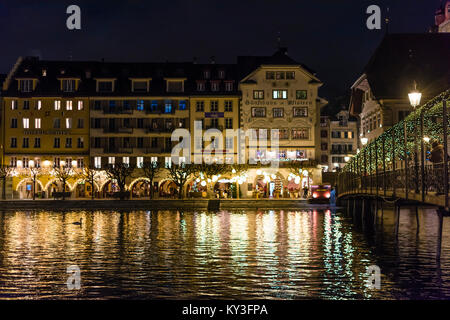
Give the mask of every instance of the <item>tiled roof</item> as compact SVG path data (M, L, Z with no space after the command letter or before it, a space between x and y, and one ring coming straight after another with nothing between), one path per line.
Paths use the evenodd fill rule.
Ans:
M152 78L148 95L171 95L184 95L196 92L196 80L203 80L203 71L207 69L212 73L205 90L202 94L211 94L209 82L217 80L221 81L221 94L237 94L237 65L213 64L203 65L189 62L181 63L125 63L90 61L52 61L40 60L34 57L27 57L22 63L12 78L35 78L39 80L35 91L30 94L49 96L61 93L59 79L72 77L81 79L80 85L76 93L71 95L143 96L143 93L135 93L131 91L131 83L130 78ZM166 93L166 85L165 78L185 78L185 93ZM96 80L100 78L116 78L114 93L96 93ZM229 80L235 81L234 90L230 92L224 90L224 82ZM17 86L14 80L8 88L7 94L17 94ZM225 70L225 79L218 79L218 70Z
M440 33L435 34L431 33L426 33L422 34L387 34L370 60L364 71L374 95L378 99L393 98L391 99L405 98L412 88L413 82L416 81L420 90L425 97L432 97L450 87L450 34Z

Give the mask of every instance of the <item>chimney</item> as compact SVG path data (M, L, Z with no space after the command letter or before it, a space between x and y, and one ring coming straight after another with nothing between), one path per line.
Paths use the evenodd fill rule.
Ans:
M197 57L194 56L193 59L193 64L197 64Z

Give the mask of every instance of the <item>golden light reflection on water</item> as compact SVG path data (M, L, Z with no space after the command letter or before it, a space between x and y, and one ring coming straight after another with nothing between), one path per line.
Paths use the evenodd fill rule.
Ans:
M383 291L374 292L365 287L366 267L377 262L364 239L342 215L333 211L304 210L300 211L270 210L266 211L207 212L151 211L119 212L115 211L33 212L0 212L0 298L34 298L77 297L100 298L193 298L204 297L227 298L365 298L376 297L391 298L390 290L395 285L383 275ZM69 292L66 287L68 265L79 265L82 275L82 291ZM73 225L82 217L83 225Z

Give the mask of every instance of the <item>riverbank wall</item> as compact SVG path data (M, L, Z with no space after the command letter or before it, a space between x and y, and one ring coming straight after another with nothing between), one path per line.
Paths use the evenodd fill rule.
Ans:
M190 199L182 200L174 199L166 200L168 199L160 200L155 200L38 200L34 201L30 200L10 200L0 201L0 209L11 210L72 210L76 209L91 210L209 210L213 211L218 210L231 210L248 209L252 210L265 209L288 209L292 210L312 208L328 208L330 204L320 204L312 203L308 200L275 199L271 200L227 199L220 200L214 199L209 200L205 199L194 200Z

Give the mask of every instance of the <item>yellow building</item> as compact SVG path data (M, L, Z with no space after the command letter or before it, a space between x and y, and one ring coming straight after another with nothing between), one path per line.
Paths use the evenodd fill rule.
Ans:
M81 77L73 77L74 70L66 70L66 64L42 61L33 58L19 59L3 85L3 144L4 156L3 163L15 168L8 198L32 198L35 191L37 197L50 197L53 191L62 191L60 182L52 171L53 166L69 166L80 169L84 167L89 158L89 118L88 99L78 93L81 83ZM66 185L66 192L78 191L84 194L84 185L78 186L77 179L73 176ZM37 173L36 179L33 183L33 171Z

